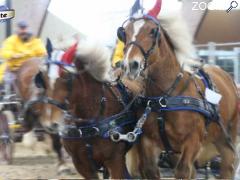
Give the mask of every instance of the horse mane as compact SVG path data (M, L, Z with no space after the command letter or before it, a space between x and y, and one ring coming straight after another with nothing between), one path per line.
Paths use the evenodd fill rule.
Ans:
M93 76L94 79L101 82L112 81L110 76L111 68L111 50L106 47L105 47L101 44L100 43L88 38L84 39L81 39L79 43L78 44L77 50L75 54L75 58L74 61L78 61L78 63L75 63L77 70L81 71L82 67L79 66L81 66L89 73ZM63 40L55 46L56 49L60 49L65 50L67 49L77 41L73 38L69 38Z
M164 33L167 34L168 38L170 41L170 45L172 45L178 61L179 61L180 65L185 65L183 66L185 70L190 70L192 66L193 67L200 66L200 62L196 60L197 58L196 52L195 48L193 44L193 39L189 31L186 23L180 13L173 13L169 14L166 14L160 15L159 19L161 26L164 30Z
M110 73L111 69L111 50L106 47L105 47L101 44L100 43L89 40L84 40L79 43L75 57L75 61L80 61L84 68L86 70L97 80L103 82L107 81L111 81ZM79 67L76 68L79 69Z

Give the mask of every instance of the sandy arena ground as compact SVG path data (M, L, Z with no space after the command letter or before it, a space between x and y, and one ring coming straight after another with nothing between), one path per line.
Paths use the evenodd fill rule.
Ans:
M57 172L57 160L56 155L46 143L38 142L34 144L33 148L24 146L23 143L16 143L15 146L13 163L10 165L2 165L0 159L0 180L19 179L17 180L26 179L79 179L83 179L76 171L69 157L67 159L67 164L71 171L71 175L59 175ZM161 170L161 175L166 178L167 177L172 177L173 173L171 169L165 170L167 169ZM197 175L198 178L205 179L204 173L202 173ZM214 179L212 175L208 174L210 175L209 179Z
M57 159L55 153L47 151L46 152L46 148L42 148L46 145L41 142L39 142L35 145L34 149L24 147L21 143L15 143L14 157L12 165L0 165L0 180L19 179L80 179L81 177L76 171L72 164L71 160L69 158L68 161L68 165L71 169L72 173L72 175L66 176L57 174Z

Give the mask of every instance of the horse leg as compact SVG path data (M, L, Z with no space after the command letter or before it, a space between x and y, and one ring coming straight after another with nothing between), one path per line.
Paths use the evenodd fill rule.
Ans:
M221 157L220 172L220 178L223 179L231 179L233 177L234 173L234 163L235 155L233 151L233 150L228 147L225 142L220 143L219 141L216 145L217 148L219 152Z
M70 174L71 172L70 168L67 166L63 156L62 147L61 141L60 140L60 136L57 134L50 134L50 136L52 140L52 145L53 149L57 154L59 163L58 161L58 174Z
M104 164L107 168L109 171L110 175L112 179L129 179L131 178L127 169L126 163L125 161L125 157L124 153L118 153L120 154L116 154L116 156L112 159L108 161L107 160Z
M89 155L87 149L83 147L86 145L80 141L67 141L63 140L62 142L64 147L67 152L71 157L75 168L80 175L81 175L86 179L97 179L99 178L95 167L92 160L89 159Z
M221 158L220 171L220 178L225 179L232 179L234 175L234 169L235 157L235 153L229 146L226 142L226 138L223 133L222 133L219 139L217 140L216 141L215 145L220 154ZM233 142L232 141L233 145L234 145L236 141L237 133L238 114L237 109L236 111L234 117L233 117L231 122L231 126L229 126L229 129L228 129Z
M196 132L194 132L188 136L183 145L181 151L181 156L175 170L175 178L180 179L191 179L195 175L195 171L194 166L193 164L196 158L200 148L201 147L199 134Z
M89 161L90 160L85 158L88 156L80 156L80 154L78 153L73 152L71 153L72 159L72 161L75 167L79 174L83 176L86 179L99 179L96 169L93 168L91 162Z
M141 136L143 137L140 140L140 144L138 144L139 158L139 168L141 175L143 178L152 179L159 179L160 177L160 173L158 165L158 161L160 152L160 148L158 146L155 141L145 136Z
M126 155L126 162L127 168L131 176L132 177L136 177L134 178L140 177L139 166L139 156L137 146L135 143L131 149L130 149Z

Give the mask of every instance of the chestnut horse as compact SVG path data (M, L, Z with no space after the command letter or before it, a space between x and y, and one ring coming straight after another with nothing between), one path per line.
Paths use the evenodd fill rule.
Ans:
M36 98L40 92L38 88L35 85L33 80L35 76L39 71L40 66L46 61L42 58L32 58L27 61L15 72L17 77L15 82L18 90L17 95L21 100L23 104L32 99ZM50 136L52 140L52 146L53 150L57 153L58 159L58 173L64 173L70 171L66 164L61 150L62 148L59 135L57 134L48 133ZM37 122L38 118L38 117L35 112L31 109L29 109L29 111L25 114L24 119L25 120L21 122L26 131L29 131L33 129ZM20 116L20 112L16 112L19 114Z
M114 142L110 139L109 135L111 128L116 128L117 123L119 130L127 131L131 124L132 120L135 122L128 113L123 112L125 116L120 115L126 104L125 99L118 87L108 84L111 79L108 74L110 69L110 52L100 46L93 45L86 47L82 41L75 56L75 61L76 71L70 67L70 69L66 67L62 68L69 72L63 72L54 77L43 69L36 77L36 84L42 91L42 96L39 96L39 100L32 103L40 106L38 108L41 123L46 127L59 130L62 137L62 141L65 148L72 158L73 163L78 172L86 179L98 178L98 171L100 167L106 168L112 178L116 179L123 178L128 178L128 174L125 162L125 156L131 145L123 141L118 142ZM123 118L124 125L120 125L119 120ZM46 99L47 101L42 100L40 99ZM120 118L117 121L116 117Z
M219 152L222 160L221 163L220 178L233 178L235 154L226 135L228 132L234 144L236 142L238 115L237 105L238 101L237 89L233 81L229 75L219 67L207 65L202 68L209 76L216 88L222 96L219 106L219 111L223 127L221 127L216 123L212 122L206 127L206 119L202 113L186 110L178 110L161 112L165 123L165 136L160 136L160 133L158 121L160 116L158 112L151 112L143 127L143 133L139 147L140 169L143 176L147 178L159 178L160 176L157 161L161 150L166 149L166 137L173 151L179 153L179 159L175 169L175 178L194 178L195 172L194 163L201 152L202 147L209 144L214 144ZM178 96L190 97L203 100L206 87L202 80L194 73L182 69L182 63L189 63L191 51L194 49L190 42L191 39L183 26L182 22L178 22L176 17L165 17L157 19L160 8L155 8L155 11L150 14L130 19L125 26L119 28L118 33L119 39L125 42L124 69L128 78L135 79L140 76L144 76L146 85L146 97L173 97ZM223 133L226 128L227 133ZM159 104L162 104L159 99Z

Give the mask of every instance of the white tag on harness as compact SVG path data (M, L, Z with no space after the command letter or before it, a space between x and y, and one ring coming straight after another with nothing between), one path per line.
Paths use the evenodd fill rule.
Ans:
M213 104L217 104L215 105L219 104L220 101L222 97L222 95L208 88L206 88L205 92L205 96L207 101Z

